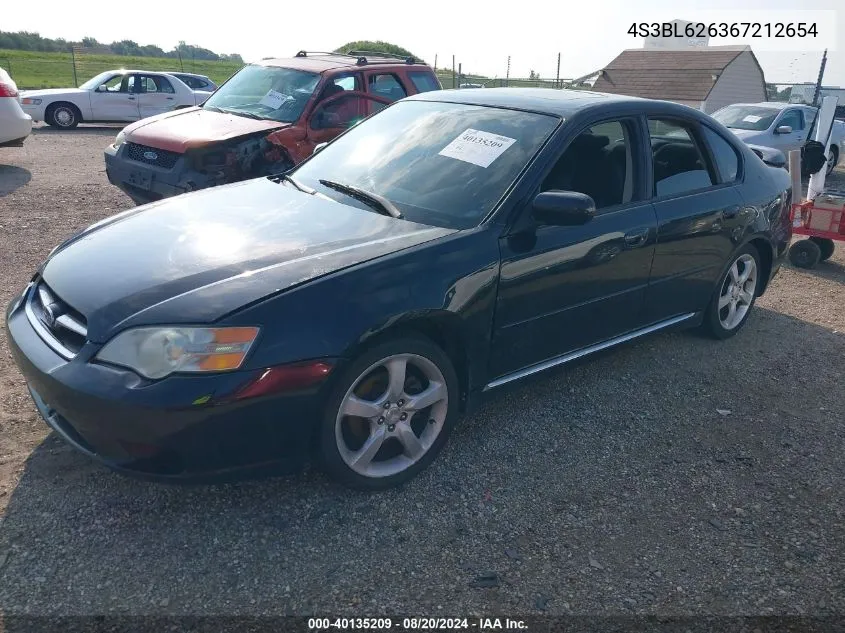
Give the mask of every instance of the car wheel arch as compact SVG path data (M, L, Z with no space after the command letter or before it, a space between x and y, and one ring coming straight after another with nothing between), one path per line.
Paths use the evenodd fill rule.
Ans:
M81 109L78 105L70 101L64 101L61 100L52 102L45 107L44 111L46 120L50 116L53 110L61 106L67 106L74 110L80 123L85 121L84 120Z

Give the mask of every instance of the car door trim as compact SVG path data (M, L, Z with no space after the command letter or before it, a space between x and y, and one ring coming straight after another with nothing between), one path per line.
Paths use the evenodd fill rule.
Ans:
M556 357L503 376L492 381L484 387L482 391L487 391L511 382L577 359L663 329L692 319L697 313L693 312L671 318L608 340Z

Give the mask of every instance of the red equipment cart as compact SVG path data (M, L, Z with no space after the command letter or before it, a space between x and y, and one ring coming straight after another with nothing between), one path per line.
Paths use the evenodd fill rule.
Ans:
M819 261L825 261L832 256L835 248L834 241L845 241L845 190L826 190L811 201L806 201L792 206L791 217L794 235L807 235L809 239L801 240L794 243L789 250L789 259L793 265L803 268L814 268ZM800 222L796 221L800 216Z

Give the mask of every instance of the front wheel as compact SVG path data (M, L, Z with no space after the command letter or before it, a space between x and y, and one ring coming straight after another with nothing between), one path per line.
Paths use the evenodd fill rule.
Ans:
M459 393L457 376L449 358L438 346L426 339L412 336L393 339L377 345L366 351L347 367L336 384L328 401L321 426L320 451L324 467L336 480L351 487L375 490L391 488L411 479L430 464L443 447L457 416Z
M755 247L749 244L736 253L733 260L721 279L705 314L704 325L707 332L718 339L726 339L736 334L744 325L756 300L761 279L761 270L759 253Z
M58 103L49 107L45 115L46 122L51 126L61 129L71 129L76 127L80 121L80 116L78 110L72 104L64 103Z

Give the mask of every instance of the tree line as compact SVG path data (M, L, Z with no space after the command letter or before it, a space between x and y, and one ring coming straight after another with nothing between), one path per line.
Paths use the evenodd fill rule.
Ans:
M44 38L37 33L24 31L14 32L0 31L0 49L5 49L46 52L69 52L75 47L81 47L97 54L110 54L127 56L178 58L217 61L230 61L244 63L240 54L219 54L205 48L187 44L182 40L174 49L167 51L156 45L141 45L131 40L116 41L109 44L101 43L92 37L85 37L80 41L65 40L64 38Z

